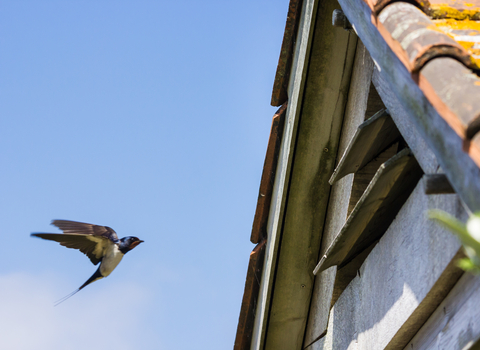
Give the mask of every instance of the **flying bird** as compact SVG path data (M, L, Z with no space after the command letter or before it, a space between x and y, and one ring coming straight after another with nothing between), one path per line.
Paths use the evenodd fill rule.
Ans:
M119 239L115 231L111 227L91 224L80 222L64 220L54 220L50 223L63 231L63 234L45 233L32 233L31 236L38 237L43 239L55 241L68 248L78 249L88 257L94 265L101 263L95 273L82 285L75 291L58 301L55 305L57 305L69 298L91 283L108 276L116 267L120 262L125 254L137 246L144 241L136 237L129 236Z

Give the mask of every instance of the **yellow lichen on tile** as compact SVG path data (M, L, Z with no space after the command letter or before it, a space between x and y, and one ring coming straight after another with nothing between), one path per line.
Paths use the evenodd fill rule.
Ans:
M480 34L480 21L471 20L465 19L467 20L446 19L442 19L440 20L436 20L434 21L435 25L443 31L460 30L471 30L478 31Z
M480 21L464 20L462 21L454 19L442 19L440 20L434 20L436 27L456 41L459 44L470 54L470 59L475 66L480 68Z
M447 4L432 4L430 7L430 12L429 14L433 19L448 18L460 20L470 19L475 20L480 20L480 7L474 7L474 5L469 3L470 4L462 3L467 7L471 7L468 9L457 9L452 7Z
M480 58L479 56L473 57L475 56L470 56L470 58L472 62L475 66L476 69L480 69Z

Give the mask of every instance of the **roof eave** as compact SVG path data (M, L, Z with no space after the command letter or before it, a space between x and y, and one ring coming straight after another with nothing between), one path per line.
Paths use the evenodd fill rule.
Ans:
M404 107L416 128L434 153L456 192L473 212L480 210L480 170L474 159L478 155L477 145L471 143L467 153L463 151L465 140L447 123L447 119L442 113L446 109L440 110L435 106L435 102L442 102L429 86L421 71L413 73L401 45L390 34L374 14L369 4L363 0L339 0L342 9L377 65L378 69Z

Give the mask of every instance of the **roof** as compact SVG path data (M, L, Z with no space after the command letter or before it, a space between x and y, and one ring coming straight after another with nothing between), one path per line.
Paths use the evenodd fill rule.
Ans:
M480 37L477 30L478 23L469 19L479 17L479 3L454 2L456 7L449 11L437 1L426 2L418 1L413 2L419 7L403 1L365 1L361 0L349 1L339 0L342 8L378 66L383 76L412 117L412 121L437 158L456 191L472 211L480 210L480 202L471 195L480 189L476 184L479 176L480 156L480 83L477 51L480 46ZM463 20L462 24L452 18L446 18L455 15Z
M433 0L429 1L417 0L406 1L384 0L339 0L340 5L355 31L370 53L377 67L413 119L413 123L434 153L456 192L473 212L480 209L480 110L480 0ZM289 95L289 82L294 68L295 56L299 54L295 49L302 12L308 1L290 0L286 26L270 104L277 106L287 103ZM279 133L272 128L252 234L252 242L259 244L254 250L264 246L267 236L265 227L270 209L269 202L272 196L273 184L280 141ZM249 326L239 323L234 350L249 349L255 320L253 315L258 299L257 295L252 295L251 280L258 279L259 271L249 267L240 320L248 320ZM253 293L258 293L260 286ZM265 281L257 281L259 285Z

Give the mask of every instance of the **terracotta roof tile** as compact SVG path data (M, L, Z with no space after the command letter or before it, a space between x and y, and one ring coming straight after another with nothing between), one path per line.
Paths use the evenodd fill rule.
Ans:
M271 199L277 164L283 131L287 106L286 101L277 111L273 117L271 130L264 165L255 215L252 229L251 238L251 243L258 243L251 253L247 273L244 292L235 342L234 350L249 350L250 346L255 316L255 308L257 303L261 277L263 269L265 251L267 239L267 234L266 230Z
M480 20L480 0L423 0L407 0L406 2L410 3L423 10L427 14L433 18L444 18L465 19ZM369 6L374 14L377 15L387 6L399 0L364 0Z
M422 70L422 74L426 79L442 102L448 109L451 112L443 114L449 118L448 122L455 131L467 139L471 139L480 129L480 78L456 60L448 57L441 57L433 60L426 64ZM437 108L439 108L437 101Z
M371 8L372 12L378 15L385 7L392 3L398 1L396 0L364 0L369 6ZM407 2L415 4L418 7L425 10L429 8L429 4L430 5L428 0L412 0Z
M450 18L463 20L464 19L480 20L480 0L430 0L429 4L429 8L427 13L434 18Z
M263 267L266 244L266 240L264 240L255 247L250 256L244 292L239 319L235 341L234 350L249 350L252 336L255 316L255 307L257 303L261 277Z
M288 98L287 91L291 65L292 63L293 52L295 44L296 35L301 14L302 0L290 0L285 30L282 45L273 88L271 102L271 106L279 106L286 102Z
M258 243L263 239L267 237L266 226L267 228L268 217L277 163L283 131L287 102L283 106L278 109L273 118L271 130L262 175L254 220L252 228L251 239L250 239L252 243Z
M480 168L480 141L471 142L480 129L480 86L478 56L480 49L480 25L477 21L466 20L462 22L450 20L432 20L421 11L420 7L404 1L389 2L380 12L377 17L372 17L372 22L395 54L412 74L412 78L418 85L432 105L453 130L463 139L463 148ZM440 5L428 3L422 9L429 8ZM363 0L372 9L371 0ZM454 59L443 59L448 56ZM381 1L385 4L389 1Z
M404 2L396 2L389 5L382 10L378 17L381 22L394 39L398 41L403 49L406 53L410 64L410 70L417 73L427 62L435 57L446 56L454 57L465 65L471 68L476 68L468 53L463 46L458 43L452 38L438 28L430 18L414 6Z
M480 21L447 19L442 19L440 20L433 20L436 26L452 38L466 50L470 55L470 57L476 67L480 67Z

